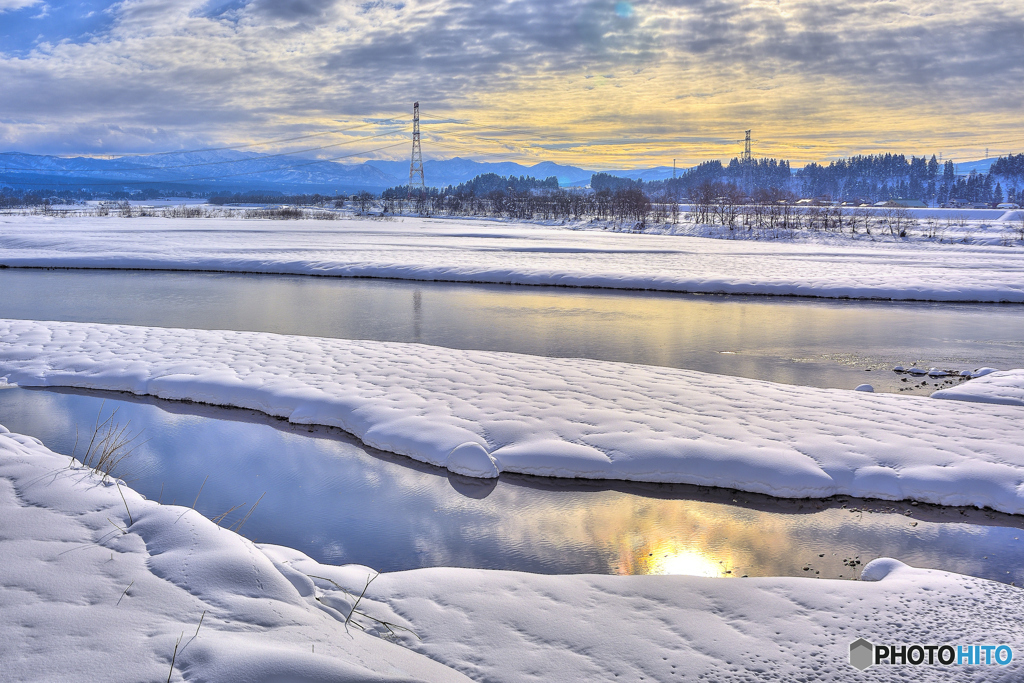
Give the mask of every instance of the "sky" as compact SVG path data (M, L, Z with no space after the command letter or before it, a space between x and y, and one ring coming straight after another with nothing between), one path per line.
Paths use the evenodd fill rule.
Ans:
M349 161L409 157L412 101L420 101L424 157L566 163L589 168L636 168L733 158L742 151L744 130L752 129L754 155L788 158L796 165L882 150L965 160L1024 151L1024 3L1019 0L556 0L407 0L403 2L318 0L0 0L0 151L69 155L115 155L250 144L250 151L282 151L328 146L309 153Z

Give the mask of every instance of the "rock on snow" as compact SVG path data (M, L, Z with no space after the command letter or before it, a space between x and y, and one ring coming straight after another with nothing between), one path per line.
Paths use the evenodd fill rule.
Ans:
M412 344L340 340L246 332L187 330L93 324L0 320L0 377L25 386L68 386L121 391L253 409L297 423L338 426L372 446L475 476L493 476L496 472L721 486L785 497L822 497L835 494L988 507L1010 513L1024 513L1024 406L987 406L903 396L792 386L684 370L577 359L542 358L506 353L455 350Z

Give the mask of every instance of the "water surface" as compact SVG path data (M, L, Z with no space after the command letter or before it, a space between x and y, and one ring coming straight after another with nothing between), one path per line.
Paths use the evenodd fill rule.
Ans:
M406 458L368 449L337 429L291 425L250 411L209 407L112 393L11 388L0 391L0 421L13 431L36 436L56 452L71 453L77 431L88 435L101 409L140 433L142 444L121 473L132 487L151 499L191 506L212 519L240 505L222 520L226 526L237 525L255 502L260 501L240 532L258 541L287 545L326 563L361 563L385 572L442 565L552 573L659 574L674 573L729 577L782 575L854 578L869 560L887 555L916 566L941 569L1019 584L1024 580L1024 518L970 509L946 508L840 497L826 501L774 499L766 496L692 486L570 481L511 475L492 481L465 479Z
M237 524L254 502L261 501L240 531L251 538L294 547L326 563L358 562L386 571L435 566L498 568L549 573L684 573L717 576L791 575L852 578L874 556L893 556L911 564L1020 583L1024 580L1021 519L989 512L855 500L791 501L709 488L613 482L575 482L506 475L491 483L465 479L403 457L370 450L336 429L290 425L255 413L94 392L11 389L0 391L0 425L37 437L57 452L71 453L76 431L88 433L102 408L141 432L139 448L123 475L148 498L191 505L212 519L227 512L225 525ZM884 391L931 392L935 380L904 381L889 370L894 364L969 370L981 366L1024 367L1024 306L873 302L701 295L248 274L0 269L0 317L258 331L330 337L425 343L453 348L507 351L554 357L580 357L683 368L801 385L848 388L867 382Z
M0 317L214 329L246 330L329 337L425 343L450 348L504 351L551 357L579 357L691 369L806 386L849 388L868 382L878 391L931 393L935 380L906 380L890 371L896 365L960 369L1024 367L1024 306L1017 304L968 304L824 300L774 297L727 296L297 276L178 272L0 269Z

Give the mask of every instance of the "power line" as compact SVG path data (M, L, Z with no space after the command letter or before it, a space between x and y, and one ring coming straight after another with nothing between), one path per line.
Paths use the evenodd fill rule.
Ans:
M548 135L538 134L531 131L478 124L467 121L423 114L424 118L437 119L441 124L448 123L459 125L466 125L472 127L518 135L535 139L549 140L562 143L574 144L578 146L592 145L593 143L585 140L577 143L573 143L564 137L557 137ZM719 145L730 145L737 140L723 137L709 139L705 135L697 141ZM657 140L658 144L667 146L676 145L686 140L675 139Z
M466 137L501 146L509 146L509 141L467 133L458 133L447 131L429 130L427 134L434 134L444 137ZM528 142L516 142L517 146L536 149L549 153L560 153L560 151L541 144L532 144ZM592 142L572 142L560 141L559 144L570 145L574 148L592 148L599 145ZM637 156L626 152L607 151L602 153L606 155ZM678 143L674 141L659 141L658 145L667 147ZM628 144L638 144L640 143L616 142L614 146L622 146Z
M442 131L431 131L427 134L436 134L443 138L466 138L489 143L502 147L508 147L508 143L503 141L468 133L457 133ZM634 153L623 151L611 151L606 149L601 152L602 156L607 157L616 157L634 159L645 156L645 154L638 155ZM533 145L526 143L520 146L528 149L533 148L550 154L554 151L542 145ZM526 159L528 155L520 153L518 154L513 153L511 156L522 159ZM497 154L486 153L487 156L510 156L507 154ZM433 146L439 146L435 140ZM581 144L586 147L586 142ZM601 166L607 166L607 164L601 164ZM669 142L663 143L667 146ZM557 150L553 153L559 153Z
M508 160L519 160L525 162L529 162L535 165L542 162L531 161L521 154L513 153L494 153L484 152L477 149L460 149L447 144L431 141L431 149L441 149L458 154L471 154L486 157L490 159L498 158ZM476 162L480 164L486 162ZM525 163L519 165L526 165Z
M467 121L452 119L449 117L440 117L423 114L424 118L436 119L440 122L436 125L443 125L446 123L456 125L464 125L477 128L527 137L558 142L565 142L565 138L546 135L521 130L499 127L489 126L485 124L478 124Z
M457 125L464 125L496 131L516 134L537 139L547 139L561 141L565 141L565 137L556 137L537 133L520 129L492 126L485 124L479 124L468 121L455 119L448 117L440 117L427 114L420 114L424 118L429 118L437 120L441 123L449 123ZM716 140L716 144L731 144L734 140L721 137ZM678 143L679 139L670 139L665 143ZM708 141L707 137L701 137L700 141Z
M431 149L441 149L458 154L476 155L490 159L498 159L509 160L527 168L542 163L518 153L497 153L483 152L476 148L467 150L452 146L448 144L431 141ZM621 169L602 164L595 168L587 168L571 165L573 164L558 164L564 166L572 166L584 170L596 172L603 172L611 170L620 171Z

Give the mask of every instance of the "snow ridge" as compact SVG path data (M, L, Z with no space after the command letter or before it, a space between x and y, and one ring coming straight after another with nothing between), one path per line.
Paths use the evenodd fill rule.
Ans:
M993 372L956 386L934 392L930 395L935 398L984 403L1024 406L1024 369L1017 369L1000 372Z
M852 246L614 233L473 220L400 219L393 221L346 220L330 221L248 221L240 219L63 218L0 216L0 267L121 268L268 273L656 290L701 293L788 295L816 297L946 301L1024 302L1024 249L980 245L937 245L870 242Z
M512 472L545 476L683 483L727 487L785 497L824 497L836 494L992 508L1014 514L1024 513L1024 407L980 405L902 396L792 386L683 370L578 359L540 358L515 354L456 350L412 344L327 339L248 332L187 330L76 323L0 320L0 379L27 386L66 386L119 391L252 409L300 423L341 427L371 446L480 477Z

